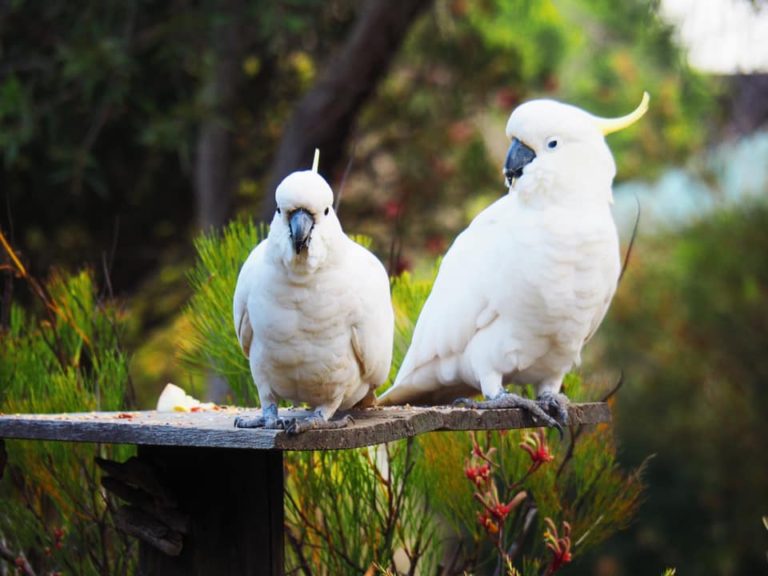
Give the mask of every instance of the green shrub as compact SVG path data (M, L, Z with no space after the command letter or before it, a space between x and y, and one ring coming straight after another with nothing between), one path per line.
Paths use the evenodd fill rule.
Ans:
M85 271L72 275L55 271L44 286L30 279L23 268L16 270L29 282L38 298L38 310L30 312L15 305L11 308L9 325L0 329L0 413L34 413L112 411L124 409L130 392L126 355L120 344L126 318L116 304L99 300L91 272ZM135 564L134 543L115 529L111 516L115 503L101 488L94 456L123 460L130 455L132 448L123 446L31 441L7 441L8 462L6 476L0 486L0 544L37 573L104 574L131 574Z

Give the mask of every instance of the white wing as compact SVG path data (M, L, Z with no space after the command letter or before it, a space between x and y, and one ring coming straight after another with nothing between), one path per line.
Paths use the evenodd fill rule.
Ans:
M436 401L447 394L454 397L472 389L462 383L458 372L460 357L474 335L497 317L498 313L489 296L492 292L498 261L491 257L493 248L502 248L497 245L505 235L501 215L510 207L508 197L503 197L475 219L469 227L459 235L445 256L430 294L421 312L415 328L412 341L393 386L380 397L380 404L385 405L429 400ZM504 253L506 259L511 255Z
M359 312L352 325L352 346L360 368L361 379L369 384L371 391L386 381L391 364L394 327L394 316L392 308L388 276L384 268L377 258L361 246L353 242L350 248L350 266L353 272L360 304Z
M248 358L253 337L253 330L248 313L247 304L253 281L253 272L262 263L267 240L263 240L252 251L244 263L239 274L233 298L233 317L235 332L244 355Z

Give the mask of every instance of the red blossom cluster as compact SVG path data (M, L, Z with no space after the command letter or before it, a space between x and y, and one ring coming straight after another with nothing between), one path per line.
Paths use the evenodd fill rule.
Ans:
M564 565L570 563L572 559L570 533L571 535L571 527L569 523L565 521L562 522L562 536L559 535L557 528L551 518L546 517L545 521L547 528L544 533L544 539L547 548L552 552L553 556L544 575L549 576L555 573Z
M53 537L54 547L57 549L61 549L63 545L63 541L65 534L64 528L54 528L53 533Z
M505 549L504 538L505 523L512 512L529 497L527 492L521 489L525 480L532 474L554 459L543 430L539 429L524 435L519 447L529 455L531 463L523 478L508 484L501 483L501 493L514 496L508 501L501 497L498 478L494 479L494 471L499 471L499 466L493 458L496 449L490 445L489 435L484 446L479 443L475 434L471 432L472 446L469 458L465 462L464 474L475 488L474 498L483 506L477 515L477 520L488 538L494 543L502 559L507 565L512 566L513 559ZM546 527L544 538L547 549L551 551L552 557L547 567L546 576L550 576L572 560L571 527L567 522L562 522L562 535L558 533L557 528L551 518L545 518Z
M526 475L531 474L540 468L543 464L553 461L554 457L550 451L543 429L537 429L535 432L526 434L519 445L521 449L527 452L531 458L531 465Z
M499 467L492 458L495 448L489 446L483 447L478 443L474 433L470 433L472 440L472 450L470 456L465 465L465 475L474 485L478 491L474 493L474 497L481 504L483 509L478 513L478 522L487 534L493 538L500 538L504 523L511 511L523 501L527 496L524 491L518 492L509 502L505 502L500 498L498 488L492 477L492 469Z
M52 531L52 537L53 547L57 550L62 549L63 545L63 541L65 536L65 532L63 528L54 528ZM52 548L49 546L45 546L43 549L45 556L50 557L53 552Z
M468 464L465 468L465 475L470 481L478 487L480 487L490 479L490 466L487 462L481 465L474 467Z

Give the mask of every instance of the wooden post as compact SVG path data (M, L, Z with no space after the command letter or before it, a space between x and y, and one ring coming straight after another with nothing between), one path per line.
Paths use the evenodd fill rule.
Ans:
M529 414L518 409L480 410L444 406L439 407L393 407L353 411L354 423L346 428L330 430L312 430L291 437L281 430L239 429L233 426L234 417L249 412L234 408L198 413L118 412L98 412L67 414L30 414L0 415L0 438L131 444L139 445L139 458L149 461L158 478L177 502L179 511L190 517L188 530L181 538L182 550L179 556L169 556L147 544L140 544L139 574L146 576L205 576L222 574L284 576L283 450L341 450L393 441L439 430L503 430L536 427L540 425ZM571 425L596 424L612 420L606 403L581 403L568 406ZM283 418L306 415L305 411L281 409ZM4 457L0 440L0 471Z
M182 554L173 558L143 543L140 549L139 574L145 576L204 576L225 574L282 576L284 572L284 522L283 499L284 479L282 452L273 450L252 450L162 446L139 446L139 457L156 463L159 479L178 497L179 510L188 515L190 522L189 533L184 536Z

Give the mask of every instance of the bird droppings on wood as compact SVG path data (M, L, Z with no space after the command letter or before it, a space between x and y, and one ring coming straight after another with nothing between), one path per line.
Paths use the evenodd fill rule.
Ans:
M120 413L22 414L0 416L0 437L66 441L200 447L211 447L274 450L297 450L346 449L388 442L432 431L532 428L542 426L520 409L500 409L486 410L439 406L435 407L379 407L348 412L355 420L349 427L335 430L311 430L296 436L287 435L282 430L238 429L232 425L236 416L256 414L260 410L229 407L213 412L160 413L155 411L130 412L131 418L120 417ZM606 403L570 404L569 417L572 424L593 424L609 422L612 416ZM300 409L280 409L281 418L304 417L308 411Z

